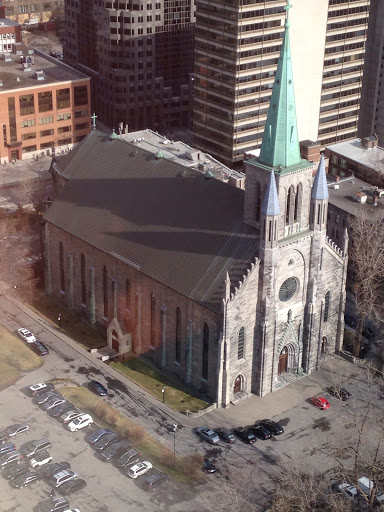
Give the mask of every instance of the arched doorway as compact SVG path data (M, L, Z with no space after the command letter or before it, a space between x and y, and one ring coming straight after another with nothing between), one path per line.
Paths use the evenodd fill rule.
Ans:
M243 391L244 383L244 379L242 375L238 375L235 380L234 385L234 395Z
M112 349L119 353L119 341L117 332L114 330L113 329L111 334L112 344Z
M286 346L282 349L282 350L279 357L278 370L278 375L280 375L287 372L288 366L288 350Z
M327 352L327 338L325 337L322 338L321 349L321 355L326 354Z

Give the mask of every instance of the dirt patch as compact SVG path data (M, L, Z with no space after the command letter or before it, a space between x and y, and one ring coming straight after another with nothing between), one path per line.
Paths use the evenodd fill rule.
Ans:
M122 393L129 395L129 390L125 384L118 380L110 377L106 377L106 380L108 384L108 388L116 391L120 391Z
M314 421L313 427L311 428L315 429L319 429L324 432L332 430L331 429L331 425L329 420L325 418L321 418L319 419Z
M282 427L283 425L283 427L288 425L290 421L290 418L284 418L278 421L278 422Z

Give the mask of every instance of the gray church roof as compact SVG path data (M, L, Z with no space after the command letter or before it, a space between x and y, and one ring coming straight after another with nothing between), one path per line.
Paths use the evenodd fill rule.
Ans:
M270 179L266 191L263 201L261 209L261 215L272 216L279 215L280 213L279 201L277 191L275 178L273 169L270 174Z
M46 214L45 219L51 223L104 252L129 261L144 274L215 311L220 311L226 274L228 270L232 286L236 286L257 255L259 240L258 232L243 223L244 191L168 160L160 159L138 147L119 139L111 140L107 134L94 130L69 154L57 159L56 166L62 174L71 178Z
M312 191L311 195L313 199L319 200L323 200L328 199L329 196L325 170L324 157L322 153L319 164L315 177L313 184Z

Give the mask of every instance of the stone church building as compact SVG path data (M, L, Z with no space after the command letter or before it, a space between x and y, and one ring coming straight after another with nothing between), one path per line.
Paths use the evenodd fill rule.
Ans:
M347 258L326 236L328 196L323 156L318 166L301 158L298 140L289 36L288 16L260 157L245 161L246 187L242 190L152 154L119 138L94 130L68 155L57 157L52 167L56 182L66 182L46 215L46 290L49 295L105 332L108 345L118 353L149 358L161 371L180 380L191 390L204 390L213 402L225 407L238 398L253 393L263 396L287 383L317 369L324 358L342 348Z

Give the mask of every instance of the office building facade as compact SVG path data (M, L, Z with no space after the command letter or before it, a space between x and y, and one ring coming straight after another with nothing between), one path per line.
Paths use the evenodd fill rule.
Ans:
M287 2L283 0L197 0L195 81L194 86L194 117L195 145L232 167L241 165L244 153L260 147L264 130L275 73L281 46ZM356 137L357 131L370 0L318 0L311 2L304 0L296 0L294 5L295 15L292 19L291 38L299 136L300 140L317 140L323 145Z

